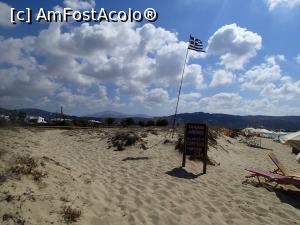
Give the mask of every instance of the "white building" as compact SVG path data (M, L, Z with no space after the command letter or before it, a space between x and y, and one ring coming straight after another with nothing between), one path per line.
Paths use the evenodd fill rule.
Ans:
M32 116L27 116L26 119L27 122L35 123L40 124L45 124L47 123L43 117L37 116L38 117Z
M0 119L2 119L6 121L10 121L10 120L9 116L1 114L0 115Z
M102 124L102 122L94 120L89 120L89 122L96 124Z
M9 116L1 114L0 115L0 119L2 119L6 121L10 121L10 120Z

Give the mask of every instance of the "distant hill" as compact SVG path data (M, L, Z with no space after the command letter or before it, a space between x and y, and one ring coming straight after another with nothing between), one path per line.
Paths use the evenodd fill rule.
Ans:
M217 125L222 126L233 129L234 128L257 127L263 127L267 129L271 129L273 130L277 129L292 130L300 130L300 116L263 116L259 115L251 116L243 116L223 114L214 114L199 112L189 113L178 114L176 118L177 123L185 123L189 122L200 123L207 123L213 125ZM166 117L169 121L173 121L173 116Z
M2 108L0 108L0 114L6 114L10 112L10 110Z
M119 118L117 119L126 118L130 118L128 117L135 118L150 118L149 116L142 114L137 114L133 115L127 114L122 113L113 111L102 111L104 112L100 112L89 115L84 116L84 117L93 118Z
M279 129L294 131L300 130L300 116L263 116L259 115L249 116L243 116L223 114L214 114L199 112L193 113L183 113L177 115L176 123L185 123L189 122L198 123L208 123L208 124L221 126L233 129L235 128L256 127L254 128L261 127L274 130ZM115 118L119 120L130 117L137 121L146 121L152 118L142 114L132 115L111 111L102 112L86 116L80 117L65 115L65 118L69 118L73 119L77 118L88 119L94 119L102 121L106 118L110 117ZM60 117L60 113L54 113L43 110L31 108L25 108L23 109L19 109L16 111L22 111L27 113L27 115L36 116L41 116L48 120L53 118ZM3 109L5 108L0 108L0 114L7 114L13 110ZM166 118L172 125L173 116L167 116L165 117L158 117L152 119L162 118Z
M60 116L60 114L58 113L49 112L47 111L34 108L24 108L20 109L16 109L15 111L19 112L21 111L26 113L27 115L32 116L39 116L43 117L48 120L51 119L55 118L59 118ZM0 113L2 113L6 114L10 113L15 110L10 110L2 108L0 108ZM67 118L76 118L76 116L64 115L66 119Z
M34 116L40 116L45 118L46 119L50 119L55 118L60 116L60 114L56 113L54 113L43 110L32 108L26 108L22 109L18 109L17 111L21 111L26 113L27 115Z

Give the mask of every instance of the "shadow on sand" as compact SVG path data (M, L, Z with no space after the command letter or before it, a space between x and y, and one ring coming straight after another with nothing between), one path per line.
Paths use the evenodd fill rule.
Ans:
M122 161L126 161L130 160L134 161L135 160L147 160L150 158L148 157L127 157L123 159L122 160Z
M278 189L274 189L274 191L275 193L282 203L285 203L290 205L294 207L295 208L300 209L300 190L298 191L288 190Z
M243 183L248 184L249 184L255 187L265 188L272 193L273 191L282 203L288 204L294 207L295 208L300 209L300 187L298 191L287 189L285 189L282 187L277 188L268 183L261 183L254 181L246 181Z
M203 173L197 174L195 174L188 172L183 168L181 167L177 167L179 168L175 168L170 171L167 171L166 174L167 174L174 177L186 179L195 179L202 175L204 175Z
M264 150L273 151L273 149L266 148L261 146L250 146L250 147Z

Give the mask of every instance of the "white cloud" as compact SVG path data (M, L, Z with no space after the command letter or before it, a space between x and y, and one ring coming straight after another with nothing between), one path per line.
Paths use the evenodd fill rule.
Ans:
M32 70L25 71L16 67L14 67L7 69L0 69L0 76L1 80L0 87L0 96L5 96L34 97L46 95L49 95L55 91L59 86L46 77L41 75L39 72L40 71Z
M59 74L60 78L75 83L83 85L88 85L92 84L97 80L102 80L102 82L113 82L117 84L122 83L121 89L125 89L126 82L133 80L137 87L149 86L154 83L154 85L166 85L179 80L183 64L186 45L184 42L179 42L175 34L162 28L157 28L150 24L146 24L140 27L132 23L104 23L94 25L84 24L67 32L62 32L61 27L56 24L51 24L47 30L42 31L38 38L37 42L41 53L45 58L45 66L48 73ZM196 86L201 82L201 66L187 65L187 71L192 70L198 73L194 76Z
M296 7L300 5L300 0L265 0L268 7L270 11L272 11L276 9L277 8L292 8Z
M300 80L298 81L294 81L289 77L283 77L285 78L281 79L281 83L277 86L276 85L272 83L268 84L262 89L261 94L263 96L267 98L272 99L288 101L293 100L298 101L300 98Z
M33 54L36 39L33 37L26 37L21 39L13 38L4 39L0 39L0 52L4 53L0 55L0 63L8 66L0 68L0 73L1 82L0 86L0 96L3 97L35 97L52 94L60 86L44 74L45 67L37 62L36 58Z
M203 73L202 72L202 68L200 65L196 64L191 64L186 66L184 77L184 85L188 84L193 85L196 87L194 88L201 89L206 87L206 85L204 79Z
M153 88L155 89L146 90L142 93L141 94L134 97L134 101L144 105L146 107L153 109L153 107L156 107L162 104L164 104L168 102L169 100L169 92L162 88Z
M75 104L77 105L87 103L89 99L88 97L83 95L74 94L73 95L71 91L61 91L63 92L59 92L56 96L60 103L61 103L65 106L71 107L75 105Z
M1 2L0 3L0 26L9 27L10 27L14 26L15 25L10 22L11 6L5 3Z
M187 44L179 40L176 33L151 24L119 23L84 24L62 23L51 23L47 29L43 29L37 36L31 36L20 38L8 38L0 37L0 52L6 54L0 54L0 103L2 107L41 107L54 111L61 105L66 106L66 112L81 114L87 114L108 109L122 111L130 113L146 113L152 115L165 115L174 113L178 90ZM244 87L258 90L263 99L250 101L242 98L238 93L217 93L211 96L202 97L203 93L198 93L207 87L203 73L206 69L195 63L202 55L190 53L184 76L184 85L179 105L179 112L191 112L198 111L245 114L263 112L270 109L286 96L288 100L299 98L299 81L293 82L290 78L283 75L278 63L286 59L281 55L266 58L265 62L247 71L239 80ZM232 24L220 28L210 39L208 48L210 53L220 55L221 63L226 68L214 70L213 78L209 86L214 87L231 84L236 77L232 70L241 69L256 53L261 47L261 36ZM88 8L94 6L94 1L90 1L86 4L81 1L65 1L66 5L76 8ZM269 95L283 97L270 99ZM297 112L296 105L292 112ZM263 107L267 105L268 109Z
M241 82L241 88L244 89L250 89L259 91L260 90L266 85L279 80L283 75L280 67L277 63L276 60L281 60L281 62L284 58L280 55L278 56L271 56L266 58L264 63L261 64L257 66L252 67L250 70L246 71L246 73L240 77L239 81Z
M9 64L15 66L19 66L28 68L33 69L38 67L39 66L37 63L36 59L32 54L35 47L34 44L36 40L36 38L32 37L26 37L21 39L17 38L11 38L3 39L5 38L0 39L0 52L6 54L0 54L0 62Z
M219 86L226 85L233 83L235 77L233 73L232 72L220 69L213 72L213 77L211 82L209 86L211 87L215 87Z
M201 108L203 111L211 113L223 113L227 114L248 115L296 115L300 113L300 106L298 105L291 106L286 102L281 102L276 99L272 99L264 97L256 99L250 100L246 98L243 98L240 94L236 93L230 93L222 92L212 96L206 97L199 101L198 108Z
M98 90L98 93L99 97L103 98L107 98L107 90L106 86L100 85L98 87L99 92Z
M220 28L209 38L207 50L209 54L213 54L220 55L221 64L225 66L226 69L233 69L231 70L243 69L244 65L253 57L256 55L257 51L261 49L262 43L262 38L258 34L241 27L234 23L235 24L226 25Z
M162 88L156 88L152 89L144 90L141 94L137 95L135 95L132 99L127 105L127 107L130 107L135 108L138 106L141 111L151 115L164 115L167 113L171 113L174 107L172 103L174 103L170 97L168 91Z
M64 29L65 23L51 23L48 28L43 30L36 36L20 38L0 38L0 50L6 54L0 54L0 63L6 64L8 68L2 69L0 75L2 82L0 86L1 97L8 97L13 95L21 103L23 99L35 96L47 96L47 101L49 105L63 104L72 107L83 105L88 105L88 101L100 108L101 104L97 104L97 98L104 99L107 104L117 107L122 105L121 101L131 102L126 97L142 98L152 103L170 99L169 95L165 88L176 88L179 83L187 44L178 40L177 34L151 24L140 25L133 23L118 23L84 24L77 26L68 25L68 29ZM184 83L197 88L204 88L204 79L200 65L187 63ZM107 96L107 86L113 84L110 88L113 95ZM190 59L200 57L197 55L191 54ZM46 101L44 97L36 101ZM113 99L122 95L122 99Z
M200 106L201 94L198 92L191 92L189 93L182 93L180 97L180 100L178 110L179 113L196 112L201 111L198 109L202 108ZM172 114L173 114L175 109L175 105L177 100L178 99L174 97L171 101L170 106L170 108L173 110L169 113ZM203 109L200 110L203 111Z
M145 94L145 99L144 97L145 102L157 104L166 102L169 98L169 95L167 91L161 88L156 88L151 90L146 93Z
M57 93L56 98L55 100L52 99L48 100L47 106L48 105L54 104L54 106L64 106L66 111L72 112L74 109L77 113L81 112L77 109L80 108L84 108L87 110L85 111L80 111L85 115L89 112L96 110L102 109L109 106L110 107L114 107L116 108L120 106L119 102L118 104L119 99L109 99L106 97L103 98L90 95L78 94L72 93L72 91L67 89L65 89L60 92Z
M273 56L273 58L278 60L281 61L286 61L286 59L284 55L280 54L279 54L275 56Z
M94 8L96 4L94 0L64 0L64 4L65 6L73 9L73 10L88 9Z
M191 92L189 93L183 93L180 98L183 101L189 103L187 102L191 102L199 100L201 98L201 94L198 92Z
M300 63L300 52L299 54L296 58L296 61L299 65Z
M297 106L300 113L300 107L298 99L300 99L300 80L296 81L291 77L284 75L278 63L280 61L285 61L285 57L281 55L276 55L265 58L265 62L257 66L253 67L244 74L239 80L241 83L241 89L248 89L258 91L260 95L264 99L270 103L270 105L266 105L265 109L272 114L271 108L275 110L276 114L280 114L286 115L288 112L293 113L297 112ZM289 104L292 104L294 107L292 111L289 111L290 107ZM276 109L276 105L283 110ZM285 113L284 108L286 108L286 112Z
M170 115L174 113L177 100L177 92L172 98L168 91L162 88L156 88L152 89L146 90L141 94L134 97L132 102L126 106L138 107L148 114L153 115ZM182 92L180 98L178 109L178 113L185 112L192 112L199 111L200 106L201 94L198 92L190 92L186 93Z
M237 109L239 108L242 101L242 97L237 93L225 93L221 92L212 96L201 99L200 104L201 108L203 108L206 112L223 113L232 113L238 111Z

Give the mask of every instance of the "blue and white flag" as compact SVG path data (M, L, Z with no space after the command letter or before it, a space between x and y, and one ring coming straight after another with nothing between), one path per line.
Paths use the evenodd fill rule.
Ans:
M201 40L193 37L191 35L190 37L188 49L193 50L199 52L206 52L203 49L203 44Z

